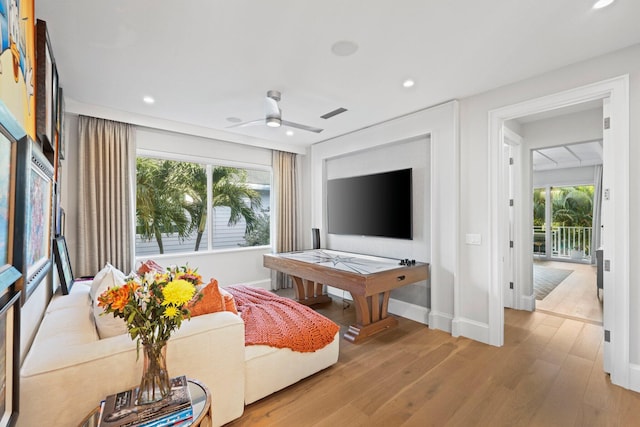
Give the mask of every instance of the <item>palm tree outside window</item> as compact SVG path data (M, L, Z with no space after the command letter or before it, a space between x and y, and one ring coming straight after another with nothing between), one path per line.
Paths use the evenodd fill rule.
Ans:
M270 227L269 204L271 175L270 171L146 157L137 157L136 166L136 256L175 253L194 252L217 249L250 246L268 245L270 241L269 231Z

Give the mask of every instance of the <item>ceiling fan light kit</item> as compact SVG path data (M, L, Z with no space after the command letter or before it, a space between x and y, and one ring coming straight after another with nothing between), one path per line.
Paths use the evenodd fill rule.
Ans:
M281 93L276 90L269 90L265 99L265 115L264 119L259 119L233 125L227 127L229 128L244 127L256 125L265 124L269 127L276 128L283 126L294 128L316 133L321 133L323 129L311 126L288 121L282 119L282 112L278 103L281 99Z
M266 125L270 127L276 128L281 126L282 122L280 118L276 117L267 117L266 120Z

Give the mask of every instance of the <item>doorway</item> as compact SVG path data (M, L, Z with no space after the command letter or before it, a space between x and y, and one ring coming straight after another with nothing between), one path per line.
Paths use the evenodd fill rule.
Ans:
M611 373L612 383L629 388L629 232L629 208L628 203L629 181L629 169L627 160L629 155L629 118L628 95L629 79L627 75L495 110L489 112L490 157L491 240L490 245L491 260L489 310L489 343L502 346L504 339L504 320L502 282L503 267L502 263L507 252L508 242L502 226L507 219L508 211L504 209L507 199L504 193L504 171L499 165L503 164L502 129L506 120L596 100L603 100L605 115L604 147L603 158L606 169L603 175L604 200L602 213L603 233L602 239L605 250L605 264L610 267L603 272L604 290L604 370ZM527 231L519 237L530 248L533 244L533 236ZM531 259L522 258L520 270L531 265ZM529 212L517 215L519 221L528 219Z

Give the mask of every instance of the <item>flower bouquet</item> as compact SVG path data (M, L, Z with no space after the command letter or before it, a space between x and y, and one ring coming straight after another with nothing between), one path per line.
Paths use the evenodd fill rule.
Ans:
M166 344L174 330L179 328L183 320L190 318L189 305L202 297L195 286L202 284L202 278L197 271L186 266L178 267L169 267L166 272L149 271L140 275L133 275L127 278L125 284L109 288L98 297L98 305L103 308L104 314L111 313L116 317L124 319L128 332L132 339L136 340L138 358L141 344L144 352L143 374L138 393L138 404L151 403L162 399L170 393L170 382L166 367Z

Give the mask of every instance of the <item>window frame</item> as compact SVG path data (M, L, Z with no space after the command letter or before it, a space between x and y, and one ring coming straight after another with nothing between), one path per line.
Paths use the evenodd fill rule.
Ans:
M206 168L207 176L207 200L211 201L213 197L212 168L217 166L226 167L232 167L242 169L264 171L269 173L269 210L270 214L269 223L270 230L268 243L264 245L259 245L246 247L223 248L213 249L213 208L211 203L207 202L207 225L206 229L207 241L207 248L196 251L175 252L151 255L156 257L197 254L206 254L236 252L240 252L253 249L260 249L271 248L273 244L273 223L275 210L273 209L274 197L273 182L274 184L273 167L269 165L235 161L231 160L199 155L200 156L145 149L136 149L136 158L143 157L175 161L194 163L202 165ZM134 163L133 179L132 181L134 200L135 206L135 195L137 191L137 169ZM134 251L135 257L142 256L137 253L135 241L137 234L136 230L137 218L136 210L134 208Z

